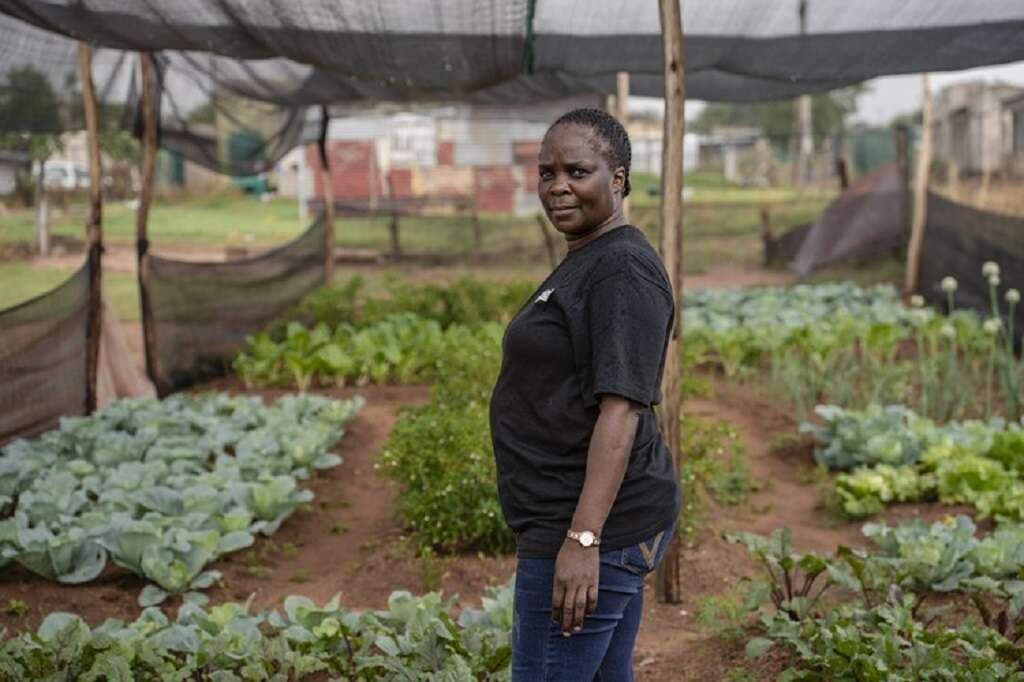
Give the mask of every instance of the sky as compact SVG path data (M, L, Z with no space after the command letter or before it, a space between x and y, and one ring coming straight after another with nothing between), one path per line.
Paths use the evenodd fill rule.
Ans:
M915 74L902 76L889 76L868 81L869 90L858 99L858 111L854 119L870 124L886 125L895 115L912 112L921 106L921 75ZM990 80L1001 80L1024 88L1024 61L1011 64L953 72L933 73L931 80L932 91L936 92L953 83L979 79ZM655 110L660 112L664 106L660 98L650 98L632 97L629 109L639 111ZM704 105L701 101L687 101L687 120L696 116Z
M859 99L857 119L870 124L886 124L896 115L913 111L919 108L921 104L922 82L921 75L914 75L885 77L869 81L870 91ZM1000 66L980 68L954 72L934 73L931 78L931 87L934 93L951 84L965 81L981 79L990 81L1001 80L1024 88L1024 61Z

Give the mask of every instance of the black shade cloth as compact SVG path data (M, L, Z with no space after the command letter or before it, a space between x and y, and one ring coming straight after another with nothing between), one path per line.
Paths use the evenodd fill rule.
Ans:
M86 405L86 343L89 312L89 266L87 262L66 281L52 290L26 302L0 312L0 445L13 438L31 436L56 426L61 416L84 414Z
M859 179L849 187L816 219L804 237L790 267L798 276L805 277L815 269L853 260L864 260L890 253L904 245L907 240L907 221L903 213L902 175L898 164L893 162Z
M130 114L137 109L135 51L157 51L163 77L160 110L163 145L211 168L240 176L267 170L298 142L315 140L318 120L311 108L325 105L352 108L389 102L517 104L615 92L615 73L629 71L633 95L662 95L662 56L657 2L538 0L312 0L290 4L272 0L171 0L119 3L102 0L0 0L0 101L10 73L28 66L41 72L59 97L66 99L64 129L81 129L66 75L78 70L76 39L97 46L94 73L102 103ZM890 0L811 0L802 28L796 0L754 3L744 0L692 0L683 5L688 97L722 101L756 101L830 90L882 75L961 69L1024 59L1024 4L1017 0L965 3L961 0L903 0L896 8ZM38 118L31 126L53 125Z
M272 251L244 260L221 262L190 262L150 256L151 279L146 288L154 320L155 353L151 359L150 373L160 395L224 373L244 343L246 336L260 331L324 281L324 226L321 218L296 240Z
M958 283L955 299L957 307L974 309L985 318L991 316L992 309L989 285L981 271L983 263L990 261L997 263L1001 269L998 303L1005 317L1007 306L1003 295L1009 287L1024 292L1024 218L998 214L955 203L930 192L928 198L926 231L922 249L918 290L926 299L939 306L946 306L946 295L941 288L941 280L948 275L954 277ZM1014 325L1018 342L1024 329L1024 306L1017 304Z

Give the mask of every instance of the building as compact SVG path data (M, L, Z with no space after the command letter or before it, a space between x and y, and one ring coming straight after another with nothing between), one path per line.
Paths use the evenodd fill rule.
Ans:
M14 193L17 188L17 173L22 170L28 170L31 164L29 153L21 152L0 150L0 197L5 197Z
M327 137L334 199L373 210L393 200L439 211L475 210L479 212L530 215L540 210L536 200L536 159L546 127L565 110L595 102L577 99L545 105L506 107L461 104L399 112L385 110L332 119ZM322 199L323 187L316 144L308 144L305 149L303 169L293 156L278 169L290 172L296 177L278 183L281 193L295 192L301 200L311 183L313 198ZM313 182L305 183L298 178L308 171Z
M1008 146L1007 165L1011 173L1017 177L1024 177L1024 91L1020 94L1003 100L1003 104L1007 114L1010 131L1008 136L1009 140Z
M769 144L760 128L733 126L715 126L710 133L699 138L699 152L700 168L721 172L728 182L747 184L767 184L772 159Z
M934 99L934 154L936 159L955 164L960 173L975 174L1007 170L1024 151L1021 128L1024 122L1024 88L1001 83L992 83L980 80L951 85L942 90Z

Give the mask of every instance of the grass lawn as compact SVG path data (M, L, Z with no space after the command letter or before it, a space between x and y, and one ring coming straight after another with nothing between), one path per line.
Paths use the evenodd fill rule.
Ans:
M701 273L720 265L755 266L761 262L761 207L769 204L772 228L777 235L792 226L812 221L835 195L827 191L797 192L790 188L749 188L730 185L714 174L692 173L685 178L696 194L684 206L684 266L687 273ZM219 251L227 246L245 246L257 251L286 242L301 234L305 226L299 222L296 200L281 198L266 201L231 190L206 196L156 201L150 215L150 238L154 249L192 247ZM469 215L403 217L400 221L401 248L406 252L469 255L476 249L473 225ZM503 216L480 216L480 247L484 253L510 253L522 248L535 249L543 243L535 217ZM0 263L0 308L16 304L51 289L72 273L72 268L32 267L22 263ZM340 217L337 224L337 243L342 247L390 251L390 217ZM659 186L656 175L634 174L631 201L633 222L642 227L655 245L660 239L658 197L647 190ZM130 248L134 241L136 211L124 201L104 205L104 234L108 245ZM107 290L123 319L138 319L137 290L133 274L109 271L104 274ZM35 231L33 209L16 209L0 219L0 243L31 242ZM53 207L52 233L83 239L87 208L82 200L63 208ZM365 273L371 287L375 278L412 270L404 264L391 269L381 268ZM488 278L493 268L476 267L474 273ZM522 267L535 268L546 263L521 262Z
M0 310L26 301L54 288L73 274L74 270L51 267L35 267L22 263L0 263ZM139 320L137 283L134 273L114 272L106 272L103 276L106 295L115 307L120 318L125 321Z
M186 201L155 201L151 210L149 222L149 236L154 245L165 244L229 245L272 244L287 241L301 233L295 199L279 199L263 202L254 197L226 192ZM104 204L103 221L105 240L114 243L134 243L136 211L124 201ZM70 203L64 210L55 207L51 219L51 230L53 234L84 238L84 227L87 217L87 203ZM32 241L35 233L33 209L17 209L0 220L0 241Z

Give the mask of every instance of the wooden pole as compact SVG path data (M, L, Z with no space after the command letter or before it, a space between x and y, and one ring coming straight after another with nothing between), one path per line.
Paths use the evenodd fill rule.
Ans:
M97 384L100 340L102 324L102 194L102 168L99 145L98 116L92 78L91 47L84 43L79 42L79 54L82 82L83 107L86 123L90 173L90 213L86 228L88 248L88 260L90 277L89 286L89 307L87 320L86 369L86 413L90 414L97 409Z
M927 73L922 76L923 99L922 108L922 131L915 179L913 220L907 256L904 292L907 296L917 291L921 253L927 216L927 186L932 154L932 104L929 75Z
M156 333L149 289L151 279L148 232L148 217L153 195L154 175L158 141L158 126L155 98L157 94L154 57L151 53L143 51L140 55L141 77L142 138L143 151L141 175L141 188L136 218L137 272L139 282L140 306L142 318L144 351L147 374L159 393L163 394L156 350Z
M659 0L664 60L664 84L665 110L662 159L661 196L661 254L672 285L676 308L676 329L669 341L662 388L663 393L662 430L669 447L674 454L677 475L682 462L680 449L681 417L680 339L682 331L682 281L683 243L682 239L683 143L685 131L685 70L682 19L682 0ZM678 603L682 600L679 569L681 544L677 532L656 574L656 595L661 602Z
M321 106L321 126L318 141L318 147L321 172L321 183L323 191L324 209L324 243L325 247L324 278L325 284L329 286L334 284L336 234L335 229L335 207L333 191L333 182L327 150L327 137L330 117L327 106Z
M540 213L536 213L535 218L540 230L548 256L551 269L557 268L558 260L558 255L554 241L549 231L544 217Z
M628 72L623 71L617 73L616 82L617 89L616 100L616 106L617 110L616 115L623 127L628 131L629 125L629 107L630 77ZM627 222L631 222L630 209L630 203L625 200L623 202L623 217Z
M911 203L909 144L909 132L907 126L899 123L894 130L896 159L901 179L901 197L900 202L901 222L908 237L911 229Z
M397 200L395 196L393 179L390 171L387 176L388 193L390 208L389 233L391 257L397 262L401 257L400 232L400 218Z

